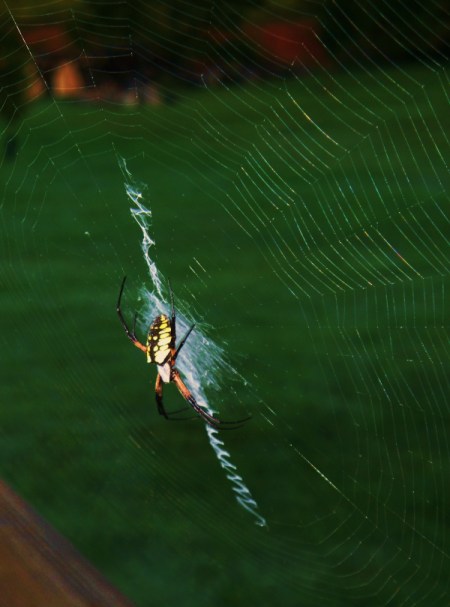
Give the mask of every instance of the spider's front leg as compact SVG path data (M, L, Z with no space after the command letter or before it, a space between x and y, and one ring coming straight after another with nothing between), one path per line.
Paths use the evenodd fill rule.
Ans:
M163 402L163 382L161 377L159 373L157 373L156 381L155 386L155 396L157 405L158 413L168 419L168 415L164 407Z
M210 414L201 406L197 402L190 391L182 380L177 369L172 368L172 379L181 394L198 415L213 428L220 429L235 429L239 427L251 417L249 417L233 421L229 420L225 421L219 419ZM233 428L229 427L233 425Z
M184 383L181 378L179 373L177 369L173 368L172 371L172 380L175 384L183 397L190 405L198 415L199 415L209 424L214 427L215 427L221 423L220 421L212 416L203 409L197 402L190 391Z
M180 418L170 417L184 411L189 407L184 407L175 411L167 412L163 404L163 388L164 382L161 376L158 371L155 386L155 397L157 405L158 413L163 416L170 421L183 421L189 418Z

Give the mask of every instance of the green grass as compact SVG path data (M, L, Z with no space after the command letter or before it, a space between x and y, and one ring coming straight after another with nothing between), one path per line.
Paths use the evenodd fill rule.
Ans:
M311 606L443 604L446 580L442 572L448 441L445 435L445 392L440 211L446 170L437 152L444 144L445 97L438 76L413 68L408 73L340 75L328 83L341 104L333 103L314 80L191 94L171 108L133 108L41 102L30 108L20 128L21 150L16 163L0 167L4 187L0 214L2 235L1 338L1 474L138 605L261 605ZM229 451L270 525L260 530L236 502L207 442L201 423L167 424L157 416L152 396L154 373L126 339L114 312L121 276L129 276L123 307L132 315L141 285L150 286L140 249L140 233L129 212L117 156L124 157L135 178L147 184L146 201L152 207L157 266L172 282L177 299L199 320L209 324L208 335L222 345L248 386L224 376L222 391L210 395L225 419L250 411L254 418L244 429L224 435ZM169 386L166 399L176 409L182 400ZM377 230L409 263L406 267L377 234ZM303 111L338 143L331 143L304 116ZM292 227L294 218L307 236L308 248ZM261 223L246 204L250 201L266 215ZM266 182L252 168L248 158L255 158ZM402 86L385 93L391 77ZM295 190L292 207L283 206ZM284 258L288 273L276 264ZM366 229L375 245L363 239Z

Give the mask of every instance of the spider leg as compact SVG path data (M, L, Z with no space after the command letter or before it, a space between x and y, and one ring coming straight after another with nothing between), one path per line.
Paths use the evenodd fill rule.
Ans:
M164 407L163 402L163 382L161 377L158 372L157 374L155 386L155 397L157 405L158 413L163 416L167 419L169 419L168 415Z
M192 418L176 418L170 417L189 409L189 407L184 407L178 410L170 412L167 412L163 404L163 386L164 384L161 377L158 372L155 385L155 396L157 405L158 413L163 416L169 421L185 421Z
M211 415L205 411L205 409L198 404L193 396L180 377L179 373L176 369L172 369L172 380L175 384L182 395L199 416L203 418L208 424L217 429L221 428L225 425L228 426L233 424L236 429L251 417L248 417L244 419L232 421L223 421ZM231 428L222 428L224 429L233 429Z
M181 349L185 343L190 334L194 328L195 326L195 322L189 329L184 336L175 351L173 355L173 360L175 361Z
M117 313L119 317L121 323L128 337L133 343L138 348L145 352L147 351L146 346L141 343L136 336L135 331L137 314L135 312L133 323L133 329L131 332L122 314L121 309L121 300L126 280L126 275L123 279L120 289L116 309Z
M182 347L186 341L189 335L195 326L195 324L192 325L185 335L176 349L175 350L176 334L176 315L174 303L174 297L172 287L169 279L169 286L171 306L171 327L172 341L171 346L175 351L173 355L173 360L175 361L178 354Z
M176 346L175 345L176 335L176 314L174 304L174 300L173 291L171 285L170 280L168 280L170 296L171 308L171 325L172 343L172 347Z

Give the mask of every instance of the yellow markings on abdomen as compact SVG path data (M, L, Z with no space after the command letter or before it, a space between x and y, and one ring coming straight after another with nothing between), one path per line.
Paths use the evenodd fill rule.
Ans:
M164 314L155 318L150 327L147 340L147 360L149 363L164 364L170 355L170 349L173 338L170 322L168 317Z

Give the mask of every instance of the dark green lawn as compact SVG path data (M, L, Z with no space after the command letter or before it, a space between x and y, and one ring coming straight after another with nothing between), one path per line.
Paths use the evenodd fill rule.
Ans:
M173 107L141 108L42 101L30 108L20 127L21 148L16 163L1 166L1 383L0 432L1 474L138 605L284 605L288 607L408 605L444 605L447 588L445 542L449 463L444 289L446 273L444 207L448 178L445 166L447 108L441 73L410 67L405 71L329 76L185 94ZM114 309L122 275L129 275L123 306L131 319L142 287L152 288L140 248L141 231L131 217L118 158L124 158L135 179L146 184L145 201L152 210L155 261L163 275L170 278L181 307L199 322L199 329L224 348L228 359L246 383L233 374L223 374L221 391L208 393L223 418L254 417L242 430L224 434L225 444L270 526L262 530L238 505L209 445L201 423L168 424L157 415L152 394L155 371L125 338ZM182 406L181 398L170 385L166 392L168 407Z

